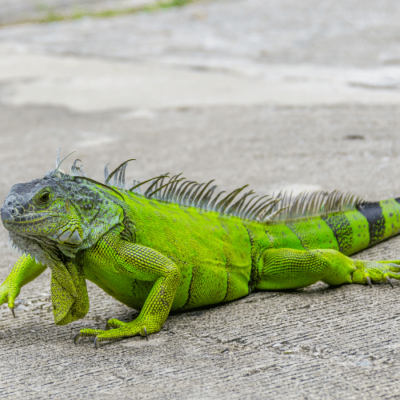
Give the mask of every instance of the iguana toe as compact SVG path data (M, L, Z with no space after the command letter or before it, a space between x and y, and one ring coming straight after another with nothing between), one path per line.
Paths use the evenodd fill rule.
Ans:
M120 321L116 319L109 319L107 323L105 329L105 330L109 330L111 328L120 328L127 325L127 323Z
M74 340L75 345L77 344L80 339L80 338L85 337L96 336L100 333L104 332L103 330L93 329L82 329L79 333L75 335Z
M394 288L394 286L389 277L390 276L386 276L386 279L388 283L389 283L392 288L393 290Z
M73 341L74 339L74 343L76 346L78 342L81 336L81 335L80 331L79 333L75 335Z
M94 342L96 349L99 348L99 343L106 340L111 340L140 335L144 337L148 340L148 334L158 332L160 329L157 327L148 326L144 325L143 321L134 321L130 323L121 322L115 319L111 319L107 325L110 327L114 327L114 329L107 330L89 329L83 329L75 336L76 340L80 337L95 336Z

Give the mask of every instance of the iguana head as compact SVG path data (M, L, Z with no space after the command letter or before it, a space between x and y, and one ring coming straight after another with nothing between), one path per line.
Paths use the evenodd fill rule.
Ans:
M10 237L18 247L36 257L42 250L53 255L60 252L67 256L74 257L77 251L91 246L103 235L122 220L122 208L109 192L101 186L83 177L66 175L57 169L48 173L44 178L14 185L7 197L1 210L1 218L5 227L10 233Z
M84 279L79 275L78 266L73 259L78 251L93 246L100 238L116 225L123 221L123 207L120 199L115 198L123 195L113 188L95 181L83 175L82 169L76 167L76 160L71 169L72 176L65 174L58 169L61 163L57 155L56 169L47 173L42 179L37 179L30 182L17 184L12 187L1 209L1 219L13 242L18 248L34 257L36 261L49 267L52 271L52 281L51 288L54 316L57 324L66 324L84 316L88 308L87 292Z

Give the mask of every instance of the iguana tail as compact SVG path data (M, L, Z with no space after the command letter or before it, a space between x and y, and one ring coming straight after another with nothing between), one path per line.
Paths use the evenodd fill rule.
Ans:
M361 201L346 209L338 210L325 208L325 213L320 207L312 212L302 212L296 215L292 212L279 220L271 221L266 224L250 222L245 223L252 241L259 250L271 248L288 248L302 250L308 250L327 249L336 250L346 255L351 255L385 240L400 233L400 198L376 202L369 202Z
M297 220L285 221L285 225L294 233L300 241L303 248L308 250L315 249L335 249L346 255L350 255L372 246L389 238L396 235L400 232L400 198L375 202L362 202L350 210L329 213L309 218L304 218Z

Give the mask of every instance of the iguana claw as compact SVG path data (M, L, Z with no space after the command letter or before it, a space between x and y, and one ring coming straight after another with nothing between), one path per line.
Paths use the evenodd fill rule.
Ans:
M390 276L386 276L387 283L388 282L391 286L393 290L394 288L394 286L389 277Z
M371 280L369 276L366 277L367 282L371 289L372 288L373 288Z
M145 326L143 327L146 339L147 342L148 340L148 336L146 327Z
M96 336L94 340L94 345L96 350L99 348L98 343L98 337Z
M74 339L74 343L76 346L78 342L81 336L81 335L80 331L79 333L75 335Z
M16 318L15 311L14 312L14 307L9 307L12 313L14 318Z

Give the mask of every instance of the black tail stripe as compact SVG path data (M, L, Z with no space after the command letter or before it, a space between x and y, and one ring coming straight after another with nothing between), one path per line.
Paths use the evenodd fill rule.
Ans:
M381 207L379 203L375 202L376 203L365 203L357 208L360 213L367 219L369 226L369 230L370 238L369 247L379 242L383 239L385 231L385 218Z
M352 247L353 243L353 231L349 222L345 215L342 213L324 216L321 216L321 219L324 220L329 227L332 231L335 237L339 247L339 251L346 254L349 252Z

